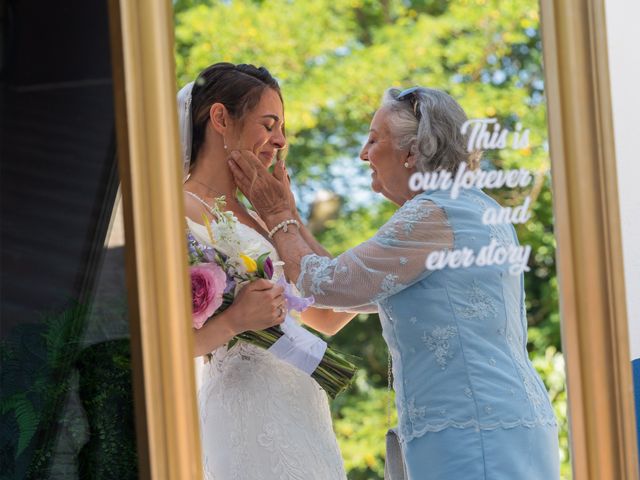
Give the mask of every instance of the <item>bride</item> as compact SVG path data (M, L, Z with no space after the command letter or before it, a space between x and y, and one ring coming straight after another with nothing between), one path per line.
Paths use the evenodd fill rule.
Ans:
M194 331L198 381L198 398L205 478L220 480L313 480L346 479L340 452L332 427L327 395L311 377L260 348L241 342L228 350L226 343L236 334L247 329L261 329L283 321L282 290L262 280L244 287L233 306L200 329ZM286 145L284 130L284 110L279 85L266 69L243 64L217 63L202 71L195 82L184 87L178 95L185 180L185 215L195 222L203 223L203 214L214 221L211 207L217 197L225 196L226 206L241 222L243 234L262 244L274 260L278 258L265 226L255 212L247 210L237 198L237 188L227 164L230 150L249 149L268 167ZM355 315L311 308L303 314L302 321L323 333L334 334ZM313 250L322 255L328 255L304 227L305 240ZM282 267L276 267L274 280L283 275ZM295 206L291 214L293 220L300 221Z

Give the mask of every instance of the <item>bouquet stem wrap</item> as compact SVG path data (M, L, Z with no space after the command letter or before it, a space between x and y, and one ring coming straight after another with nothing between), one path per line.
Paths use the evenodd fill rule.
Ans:
M348 388L357 370L355 364L350 361L346 355L339 353L327 346L325 351L317 366L310 375L327 393L329 397L333 399ZM268 350L284 337L285 333L278 327L272 327L261 331L249 331L239 334L235 338ZM293 366L299 367L287 359L283 360L295 365ZM272 351L271 353L279 355Z
M327 393L333 399L349 386L357 370L356 366L346 358L329 347L326 342L302 327L289 315L289 311L294 310L301 312L313 304L313 298L301 298L293 293L291 285L287 284L283 277L276 283L286 288L284 293L288 311L283 325L256 332L252 331L245 332L235 337L247 342L266 349L275 356L312 376Z
M279 338L268 350L274 355L279 358L290 363L306 373L311 375L319 365L327 348L327 343L301 327L287 314L284 322L281 326L284 335Z

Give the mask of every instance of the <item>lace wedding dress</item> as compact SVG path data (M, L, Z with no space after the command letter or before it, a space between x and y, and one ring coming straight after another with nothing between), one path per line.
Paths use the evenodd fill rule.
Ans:
M315 380L296 368L278 359L265 350L243 342L239 342L228 350L225 345L212 352L212 359L206 362L204 356L196 359L199 411L205 476L206 480L346 480L343 463L332 426L327 396ZM263 236L250 227L240 224L242 235L250 235L264 244L264 251L270 251L272 260L278 259L275 249ZM276 267L274 280L283 273L281 267Z

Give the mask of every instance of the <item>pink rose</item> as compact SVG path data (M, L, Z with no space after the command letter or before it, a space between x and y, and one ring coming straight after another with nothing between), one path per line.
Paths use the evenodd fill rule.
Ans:
M223 301L223 295L226 285L226 275L222 269L215 263L205 263L190 267L192 294L193 327L197 329L201 328L208 318L210 318L221 305Z

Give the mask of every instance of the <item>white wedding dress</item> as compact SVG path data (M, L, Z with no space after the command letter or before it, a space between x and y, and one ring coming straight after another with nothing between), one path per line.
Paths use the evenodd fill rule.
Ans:
M332 425L327 395L311 377L265 350L243 342L239 342L228 351L226 345L212 352L212 360L207 362L200 356L196 360L199 411L205 476L207 480L345 480L346 476L341 456ZM262 242L274 261L278 260L277 253L271 244L256 231L242 224L242 233L253 237ZM274 279L283 274L282 268L277 266Z

